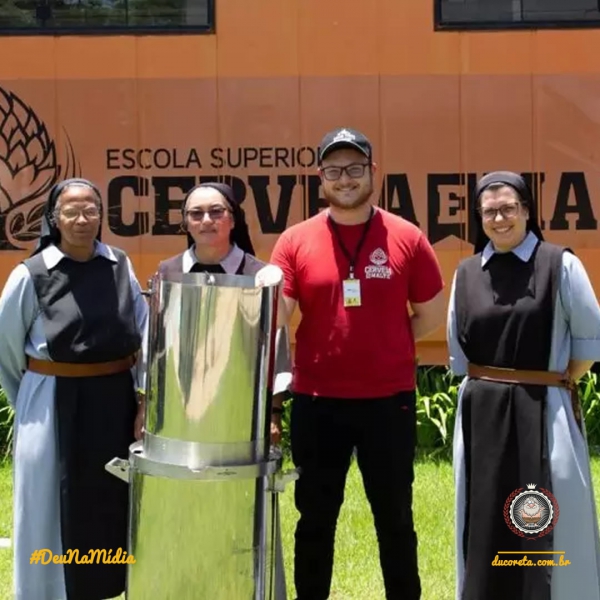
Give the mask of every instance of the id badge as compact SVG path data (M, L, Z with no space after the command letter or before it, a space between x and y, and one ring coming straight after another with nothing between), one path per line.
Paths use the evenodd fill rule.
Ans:
M343 291L344 307L361 306L360 281L357 279L348 279L343 281Z

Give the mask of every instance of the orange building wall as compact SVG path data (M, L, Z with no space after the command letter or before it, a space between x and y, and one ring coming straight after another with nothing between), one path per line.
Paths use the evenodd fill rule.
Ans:
M46 196L38 191L55 178L78 173L96 182L105 193L104 241L128 251L143 285L161 259L184 250L185 238L177 235L177 202L200 176L229 175L245 197L244 204L259 257L267 259L281 229L310 216L320 206L314 164L274 166L268 159L278 147L294 153L304 146L315 150L324 132L339 125L360 128L372 139L378 170L378 203L385 208L413 215L434 243L449 288L457 261L471 253L465 204L469 186L485 171L501 169L544 174L539 197L548 240L570 245L586 264L596 290L600 287L599 198L600 98L600 30L479 33L434 32L432 3L424 0L378 0L370 4L357 0L218 0L216 35L182 36L38 37L0 37L0 73L0 252L0 284L32 245L27 232L36 230L36 209ZM138 151L146 148L170 156L171 166L127 169L122 150ZM442 327L418 348L421 363L444 363L447 359ZM219 149L259 157L246 166L224 167L215 158ZM115 192L123 177L141 177L139 195ZM47 150L53 140L56 145L56 161ZM71 170L69 151L81 171Z

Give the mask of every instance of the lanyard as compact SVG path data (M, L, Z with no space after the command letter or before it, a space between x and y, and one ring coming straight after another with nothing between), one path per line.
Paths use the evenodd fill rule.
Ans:
M334 220L333 220L329 214L329 219L337 241L342 251L349 263L349 278L354 280L354 267L358 258L361 249L364 243L375 211L372 207L367 221L363 229L361 237L358 243L353 256L352 257L344 245L341 238L338 227Z

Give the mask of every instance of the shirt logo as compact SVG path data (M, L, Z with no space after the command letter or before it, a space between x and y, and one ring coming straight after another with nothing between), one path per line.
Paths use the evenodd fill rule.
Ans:
M388 257L382 248L376 248L371 254L369 258L372 264L365 267L365 275L367 279L390 279L392 275L392 268L384 264L388 262Z

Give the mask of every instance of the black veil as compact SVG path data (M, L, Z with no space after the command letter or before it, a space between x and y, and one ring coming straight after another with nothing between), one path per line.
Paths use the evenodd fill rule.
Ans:
M182 209L183 214L188 199L193 192L200 188L206 187L214 189L224 196L231 208L234 219L234 226L230 234L230 242L235 244L246 253L255 256L255 251L250 237L249 230L245 217L245 213L240 204L236 199L232 188L228 185L224 183L214 182L206 182L193 187L185 196ZM195 243L191 235L187 232L188 249Z
M481 178L478 182L475 188L474 199L475 199L473 208L476 231L474 254L481 253L490 240L483 230L482 217L479 211L479 202L481 194L491 185L496 184L504 184L513 188L519 196L522 204L528 208L529 214L526 229L532 232L543 242L544 238L538 220L537 206L533 198L531 191L524 178L520 175L516 173L507 171L498 171L489 173Z
M32 256L42 251L51 244L59 244L61 240L61 234L55 222L54 213L58 200L62 192L68 187L73 185L86 186L92 189L98 197L101 206L101 194L99 190L91 181L80 178L70 178L62 181L54 185L49 192L42 220L40 236L38 243L32 254ZM101 242L102 227L100 223L100 227L96 239Z

